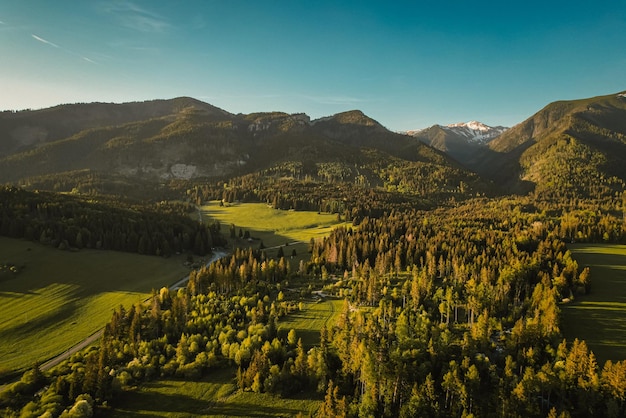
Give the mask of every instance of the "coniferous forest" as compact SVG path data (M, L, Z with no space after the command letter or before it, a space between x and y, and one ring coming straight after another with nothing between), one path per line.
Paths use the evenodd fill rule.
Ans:
M38 363L0 393L0 407L5 417L108 416L120 396L149 381L165 378L199 380L219 370L231 369L238 390L287 398L305 395L319 398L318 417L626 417L626 359L598 359L583 339L565 339L562 330L562 305L594 292L594 272L574 259L568 246L573 243L626 243L624 181L614 160L604 160L587 139L562 138L524 155L516 169L527 170L523 181L537 184L527 193L505 193L507 184L483 178L448 163L442 155L428 149L440 162L373 158L349 163L282 162L265 169L221 179L188 179L157 186L177 199L150 201L83 193L58 194L6 186L0 193L0 235L36 242L63 250L88 248L131 252L166 257L176 253L204 255L216 248L228 248L228 256L191 272L185 288L154 290L148 301L116 308L98 343L45 372ZM197 223L197 206L210 202L262 202L275 209L332 213L348 223L308 243L308 254L298 262L281 250L274 257L260 245L247 245L218 223ZM296 330L280 327L285 320L301 311L314 294L343 302L338 320L322 327L306 343ZM562 164L550 171L550 162L538 159L554 154Z
M429 210L393 210L377 217L357 219L353 226L336 229L325 239L310 242L310 260L293 267L286 258L268 259L263 250L238 250L217 262L193 272L185 289L155 291L149 303L117 308L97 347L74 356L68 363L44 374L36 366L1 396L4 408L22 416L56 415L68 408L67 417L86 404L115 406L116 393L129 386L167 375L193 380L222 367L234 367L239 389L289 396L305 391L317 391L325 397L318 416L623 416L626 411L626 361L599 363L583 340L566 341L560 331L559 306L564 298L583 296L593 289L593 276L573 260L566 244L574 237L590 241L625 239L619 203L583 201L581 209L560 214L548 203L538 205L525 198L492 199L478 198L452 207ZM294 330L286 335L278 333L280 319L298 310L299 295L286 297L280 286L293 280L308 283L303 294L315 287L344 300L339 322L320 329L319 344L305 348ZM588 214L595 203L594 213L606 213L599 218ZM181 245L192 245L192 238L181 240Z

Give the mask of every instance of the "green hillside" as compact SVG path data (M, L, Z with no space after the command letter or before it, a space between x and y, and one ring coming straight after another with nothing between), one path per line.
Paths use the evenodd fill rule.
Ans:
M609 195L623 190L626 176L626 98L622 93L580 100L555 102L549 105L525 121L512 128L490 143L488 149L471 163L472 168L496 181L505 191L522 192L534 191L554 197L591 196L596 197Z

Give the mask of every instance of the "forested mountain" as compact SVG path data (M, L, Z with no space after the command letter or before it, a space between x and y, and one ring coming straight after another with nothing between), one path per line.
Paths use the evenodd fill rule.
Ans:
M626 94L621 93L580 100L554 102L523 122L517 125L489 143L489 148L469 163L470 167L496 181L508 191L519 192L534 191L541 194L567 196L581 195L596 196L621 190L626 179Z
M577 193L596 195L618 191L625 178L626 97L623 93L587 99L552 103L525 121L508 130L473 123L442 127L437 125L409 136L393 133L360 111L350 111L312 121L307 115L277 112L234 115L210 105L190 98L119 104L100 103L65 105L35 111L3 112L0 116L0 181L34 189L134 195L145 198L146 190L162 189L160 197L167 194L162 186L172 182L201 179L220 180L267 171L293 164L303 167L297 171L304 178L323 177L328 181L376 186L393 185L409 190L415 185L405 182L406 188L397 183L398 175L390 176L381 173L381 166L421 166L421 178L449 176L457 188L462 176L466 185L476 183L476 179L449 156L488 180L469 193L486 191L490 180L498 184L502 193L526 193L530 191L558 196L571 196ZM450 170L463 174L450 175Z
M171 100L159 100L118 104L110 103L93 103L60 105L50 108L35 110L27 110L15 112L5 111L0 114L0 157L30 150L39 146L72 136L84 130L118 125L157 118L175 114L186 108L191 107L201 109L208 115L228 116L227 112L191 98L178 98Z
M236 176L255 174L265 176L269 172L315 181L377 186L427 197L442 190L465 189L462 193L483 192L489 187L445 155L408 136L393 133L359 111L351 111L313 121L306 115L276 112L233 115L204 103L186 97L172 100L118 105L89 104L85 105L71 105L34 112L4 113L0 122L2 148L5 156L0 156L0 181L31 188L97 194L117 194L146 198L146 190L161 189L160 198L168 191L167 182L194 182L199 179L226 180ZM281 173L287 166L290 173ZM398 169L407 166L409 171Z

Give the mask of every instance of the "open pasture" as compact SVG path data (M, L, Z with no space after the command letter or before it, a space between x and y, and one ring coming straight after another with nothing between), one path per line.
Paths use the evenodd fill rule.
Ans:
M580 269L589 266L591 273L591 292L587 295L579 297L573 302L562 306L563 331L568 341L577 338L585 340L590 348L595 354L601 366L606 360L626 360L626 245L590 244L580 244L568 246Z
M300 337L306 350L320 343L320 330L325 326L330 329L336 322L343 308L344 301L339 299L328 299L317 302L305 302L303 310L293 313L282 319L279 323L279 330L286 335L290 329L294 329L299 339Z
M230 225L234 223L238 237L239 230L248 231L253 239L251 245L258 247L261 240L266 248L271 248L284 245L289 242L292 248L296 248L298 254L304 253L311 238L319 238L329 234L332 228L342 225L352 225L336 220L338 215L304 211L288 211L274 209L263 203L252 203L230 204L220 206L218 202L212 202L200 208L204 220L213 219L219 221L222 226L222 233L228 238ZM285 251L285 255L290 255L291 248ZM247 246L244 242L241 246ZM291 244L298 242L302 244Z
M108 322L114 309L122 305L127 307L148 297L153 288L158 289L174 282L189 273L181 257L169 259L110 251L84 250L77 252L62 251L27 241L4 238L0 238L0 265L14 264L18 273L4 269L0 275L0 376L32 366L35 361L44 361L64 351L101 328Z
M228 417L294 417L300 412L305 416L313 415L321 403L320 399L289 399L277 397L272 395L238 391L234 382L236 370L228 368L213 371L206 377L199 381L185 381L173 379L166 379L146 383L136 390L130 392L115 403L113 410L105 415L115 418L165 417L177 418L198 416L215 418Z

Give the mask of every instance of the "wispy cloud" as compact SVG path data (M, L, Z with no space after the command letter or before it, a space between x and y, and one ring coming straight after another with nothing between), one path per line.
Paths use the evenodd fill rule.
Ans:
M38 36L34 34L31 34L32 38L33 38L38 41L56 48L60 48L60 46L56 44Z
M128 1L114 1L102 5L102 10L107 13L113 15L120 25L124 27L142 32L164 32L169 29L171 25L168 20L159 14Z
M31 34L32 38L40 42L45 44L61 50L67 53L80 58L85 61L93 64L97 64L97 62L91 59L80 54L62 47L57 44L43 38L37 35L33 34Z

